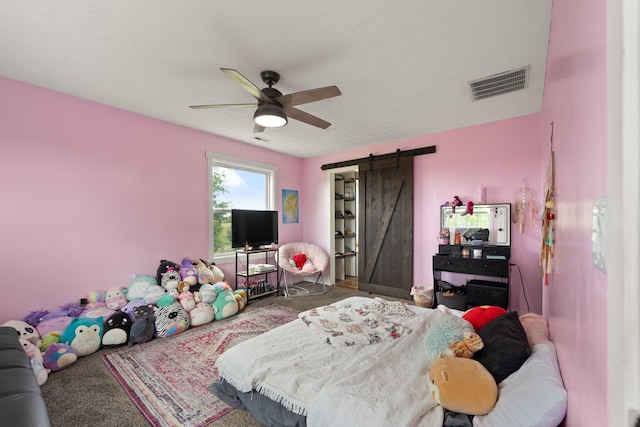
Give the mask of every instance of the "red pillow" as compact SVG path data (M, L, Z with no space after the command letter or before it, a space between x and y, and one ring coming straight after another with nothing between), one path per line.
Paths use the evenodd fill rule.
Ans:
M507 311L501 307L495 306L483 305L485 306L478 306L468 310L462 317L464 319L471 323L474 328L476 332L489 322L495 318L503 314L507 313Z
M300 254L295 254L293 257L293 259L298 269L302 269L305 263L307 258L305 254Z

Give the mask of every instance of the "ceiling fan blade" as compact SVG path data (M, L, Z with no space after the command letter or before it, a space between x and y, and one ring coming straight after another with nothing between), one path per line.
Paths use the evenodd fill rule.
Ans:
M330 86L303 91L285 95L274 99L284 107L288 107L302 104L321 100L341 95L341 92L336 85Z
M262 126L255 124L254 127L253 133L259 133L264 132L264 131L266 128Z
M233 69L221 68L221 71L234 81L246 91L258 100L266 102L273 102L273 100L262 92L260 89L251 82L237 71Z
M189 106L189 108L196 109L220 108L234 108L257 107L258 103L244 103L242 104L224 104L202 105L195 105Z
M284 107L284 111L288 118L296 119L297 120L320 128L325 129L331 126L332 124L315 116L295 108L291 107Z

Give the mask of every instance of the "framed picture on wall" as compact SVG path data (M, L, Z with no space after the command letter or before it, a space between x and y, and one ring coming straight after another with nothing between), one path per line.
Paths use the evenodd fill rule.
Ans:
M282 189L282 212L283 224L290 224L299 222L299 208L298 191L294 190Z

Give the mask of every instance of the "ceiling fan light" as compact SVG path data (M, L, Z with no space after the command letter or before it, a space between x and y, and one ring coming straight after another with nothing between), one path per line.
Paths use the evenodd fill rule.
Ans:
M254 121L257 125L268 128L275 127L281 127L287 124L287 118L282 108L277 105L266 103L259 106L256 110L254 117Z

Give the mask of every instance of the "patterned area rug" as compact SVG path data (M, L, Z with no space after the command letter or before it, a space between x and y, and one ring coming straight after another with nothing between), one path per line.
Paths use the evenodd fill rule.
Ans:
M167 338L157 338L147 343L121 349L102 356L105 363L134 402L153 426L179 426L202 427L233 409L209 392L207 386L220 379L214 364L220 354L237 343L258 335L297 318L298 311L277 304L272 305L245 312L229 318L188 330L176 336Z

